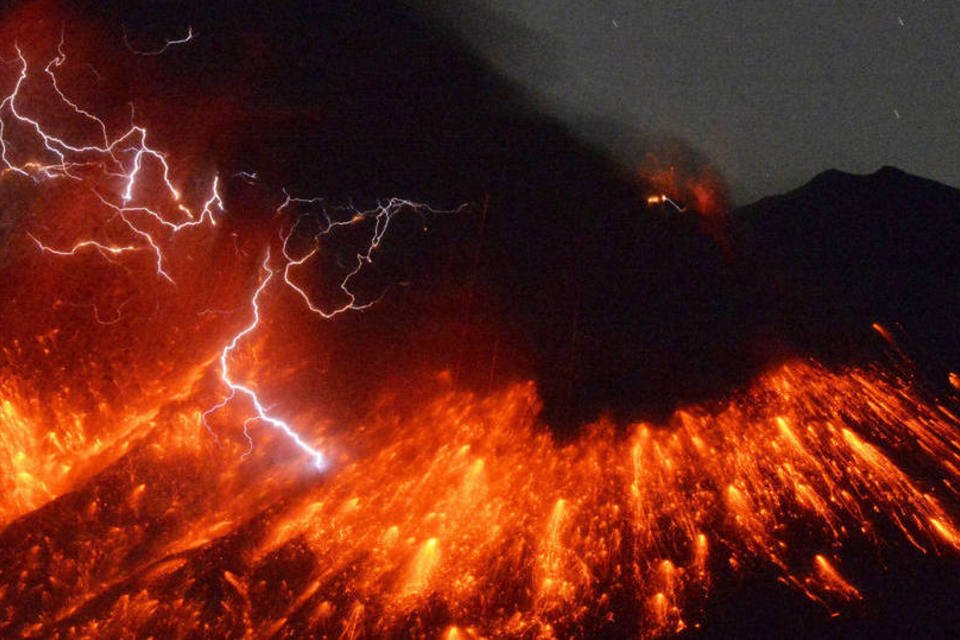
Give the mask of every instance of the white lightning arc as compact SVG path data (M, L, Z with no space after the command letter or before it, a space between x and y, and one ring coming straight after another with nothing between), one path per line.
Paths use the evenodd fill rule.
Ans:
M378 203L374 208L367 210L347 209L350 216L342 220L333 220L324 210L317 214L325 224L313 237L313 248L297 258L292 255L289 242L306 216L299 216L289 230L281 235L283 257L287 260L283 270L284 282L301 297L309 310L325 319L330 319L344 312L365 310L376 304L379 298L363 303L358 302L356 293L350 289L351 282L363 269L365 265L372 263L374 253L380 248L383 239L392 221L399 211L409 210L422 215L428 214L454 213L464 209L466 205L450 210L435 209L427 205L400 198L391 198ZM320 252L320 239L340 227L348 227L372 219L375 223L367 247L355 254L353 267L342 280L339 287L347 300L340 305L325 310L293 279L293 270L303 265ZM286 193L286 199L277 209L278 215L293 203L313 204L321 202L322 198L295 198Z
M83 166L99 166L109 176L119 179L122 185L120 203L112 202L100 192L92 189L97 198L115 213L109 220L119 220L143 245L115 246L92 239L84 239L67 249L53 247L32 236L39 249L54 255L71 256L86 249L93 249L106 256L147 248L155 255L156 273L172 284L174 279L165 268L166 260L159 240L140 221L150 221L160 225L172 234L191 228L207 225L216 226L216 213L223 213L224 207L219 191L219 177L215 175L211 182L209 195L203 203L199 217L181 202L181 194L172 181L171 170L165 154L149 146L147 129L134 123L112 140L105 122L80 106L65 93L59 84L55 70L63 66L67 58L64 48L64 39L61 34L56 56L43 68L51 87L66 108L97 127L102 143L81 143L70 141L46 131L38 119L27 114L18 102L22 88L29 78L29 64L18 44L14 46L20 69L12 91L0 101L0 160L3 166L2 172L19 174L36 180L66 177L82 182L82 179L70 170ZM156 162L168 197L177 212L186 219L181 222L174 222L153 208L133 204L138 184L146 161ZM55 162L31 160L20 163L12 161L12 145L7 139L6 112L15 121L33 133L44 152L55 157Z
M217 217L225 214L225 206L219 192L220 180L215 174L198 216L181 201L181 193L174 184L166 155L148 145L148 129L134 123L113 139L105 122L68 97L60 86L56 73L66 62L63 33L54 58L43 68L51 87L67 110L96 126L101 141L93 144L71 141L48 132L37 117L30 116L19 103L22 88L30 76L28 62L19 46L14 45L20 68L14 87L0 102L0 176L15 173L37 181L67 177L82 183L84 178L70 170L92 166L102 169L106 175L118 180L118 199L114 200L92 186L91 191L105 208L106 221L118 220L132 235L133 242L112 244L89 238L80 240L67 249L52 247L30 233L29 237L41 252L56 256L73 256L92 249L110 260L132 252L147 251L154 253L156 274L171 283L176 284L166 267L168 261L163 249L165 242L150 229L162 229L169 237L186 230L217 226ZM283 284L303 300L309 311L327 320L345 312L369 309L379 298L363 303L351 288L352 281L373 259L394 217L404 209L423 215L427 213L451 213L463 210L466 204L452 210L438 210L403 198L390 198L367 210L339 208L349 215L336 221L325 211L297 216L287 232L280 234L283 265L272 267L269 247L260 266L263 275L249 302L253 319L222 348L219 357L219 378L230 392L223 400L201 413L201 422L218 442L206 419L239 396L246 398L254 412L243 420L243 433L250 446L241 459L251 454L254 445L247 426L259 421L279 430L310 459L313 467L322 472L330 463L324 454L306 441L290 424L270 413L251 384L239 382L229 363L243 341L260 327L262 295L281 271ZM346 301L328 308L313 300L304 287L296 282L293 273L320 252L320 239L336 229L372 220L372 231L365 248L355 254L353 265L338 285ZM157 163L167 197L180 219L174 220L157 210L136 201L145 162ZM41 149L55 160L14 162L15 145L7 139L7 117L33 133ZM298 231L303 220L313 215L323 222L320 231L312 236L312 248L302 255L294 256L290 240ZM284 192L285 199L275 211L279 215L292 205L316 205L321 198L295 198ZM183 39L168 41L162 49L154 52L132 51L140 55L158 55L170 46L189 41L193 36L192 28ZM242 172L238 175L248 181L257 180L254 172Z
M260 308L260 298L275 275L275 271L270 265L270 251L268 250L261 266L266 275L261 281L251 299L253 317L250 323L234 337L223 349L219 359L221 380L231 390L228 397L201 415L205 425L207 416L224 407L239 394L246 397L250 402L255 412L255 417L245 419L243 425L245 436L250 444L249 454L253 444L246 426L253 420L259 420L284 433L295 445L309 456L314 467L319 471L327 470L328 462L326 456L308 443L286 422L271 415L265 407L255 391L251 388L234 380L229 367L230 356L236 351L241 340L256 330L261 321Z
M157 56L162 54L172 47L178 45L190 42L195 36L192 26L188 26L186 34L180 38L166 40L160 48L152 50L140 50L133 47L130 42L124 25L122 27L124 43L128 50L137 55L144 56Z

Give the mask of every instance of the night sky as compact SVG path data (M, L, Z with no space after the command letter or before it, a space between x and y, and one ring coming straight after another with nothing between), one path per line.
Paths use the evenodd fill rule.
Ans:
M885 164L952 185L960 185L960 68L960 4L944 2L640 2L620 0L601 2L557 2L553 0L475 0L452 4L420 1L413 5L428 5L440 21L453 26L478 52L586 138L618 152L630 163L661 139L678 139L713 162L729 183L739 204L795 187L828 167L865 174Z

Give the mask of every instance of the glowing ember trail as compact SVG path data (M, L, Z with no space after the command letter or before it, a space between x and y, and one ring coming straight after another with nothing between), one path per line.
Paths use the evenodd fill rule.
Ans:
M481 395L455 389L448 373L369 408L358 424L332 425L322 406L284 390L297 374L318 375L314 361L274 357L276 347L297 342L277 321L315 323L377 302L358 293L358 276L372 260L397 215L430 213L426 206L394 198L368 210L326 208L317 200L285 196L274 217L283 227L257 243L252 268L239 249L215 254L215 241L229 221L216 175L201 192L182 195L174 184L187 184L136 125L111 138L111 127L67 97L54 72L67 63L62 40L56 57L38 75L17 47L17 75L0 106L1 185L31 190L69 188L72 204L17 221L24 255L5 268L8 282L28 282L12 300L0 385L0 636L47 638L160 637L588 637L609 629L644 637L667 636L700 626L708 596L721 584L752 572L772 577L834 614L871 595L861 578L863 553L955 556L960 550L957 483L960 478L960 425L954 396L934 401L904 377L871 366L833 371L811 360L782 363L721 404L684 407L663 424L587 424L578 437L560 443L538 419L539 401L532 381ZM320 303L311 276L325 242L348 228L363 238L334 280L338 298ZM42 81L62 110L93 131L96 142L69 141L33 111L26 88ZM84 281L100 273L114 314L100 315L99 285L77 291L84 299L50 301L40 284L70 279L67 261ZM224 271L194 265L208 253Z

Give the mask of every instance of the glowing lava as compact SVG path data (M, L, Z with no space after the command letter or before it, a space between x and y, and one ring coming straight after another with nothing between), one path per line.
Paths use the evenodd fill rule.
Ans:
M953 485L960 460L956 416L923 401L901 381L876 371L829 372L812 363L796 362L772 372L721 408L686 408L664 426L638 424L620 436L611 424L592 425L574 443L558 444L536 420L537 400L533 385L520 385L483 398L438 387L434 399L408 407L383 404L359 431L324 431L336 450L351 452L323 482L306 484L289 464L271 461L269 441L254 450L241 468L236 459L243 440L234 432L218 449L198 426L193 409L176 410L148 433L145 446L129 454L121 479L108 469L76 488L74 500L50 504L34 532L13 523L5 535L27 536L15 547L37 546L34 554L2 556L4 629L65 637L93 637L107 629L180 636L204 624L209 635L330 635L347 637L460 633L489 637L589 635L608 626L661 636L696 624L712 586L729 572L768 572L833 612L864 596L844 561L846 550L904 543L927 554L959 551ZM75 501L84 512L69 540L51 533L71 513ZM36 589L47 593L43 619L17 603ZM112 522L125 523L105 540L99 532ZM892 456L923 472L912 478Z

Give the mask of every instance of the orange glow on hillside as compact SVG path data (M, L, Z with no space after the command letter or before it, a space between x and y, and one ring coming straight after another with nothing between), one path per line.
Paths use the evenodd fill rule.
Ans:
M640 178L656 192L647 198L647 203L653 205L673 201L682 209L689 210L707 218L714 218L726 214L729 207L728 197L722 179L708 166L687 168L681 163L664 162L650 155L639 171Z

